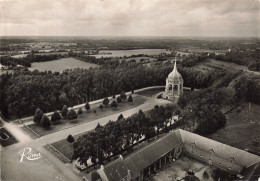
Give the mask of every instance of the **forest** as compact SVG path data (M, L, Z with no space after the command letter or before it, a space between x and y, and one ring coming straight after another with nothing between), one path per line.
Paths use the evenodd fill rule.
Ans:
M165 85L165 79L172 70L173 64L163 65L159 65L150 67L134 62L121 62L116 61L104 61L102 66L98 68L84 69L76 69L63 71L62 73L49 71L42 72L36 71L16 71L12 74L5 74L1 75L0 80L1 91L0 92L1 107L0 108L3 115L8 118L10 115L14 115L18 118L33 115L36 109L40 108L43 112L47 112L57 110L61 110L62 106L66 105L70 107L78 104L99 99L119 93L122 91L129 91L150 86L161 85ZM227 86L231 80L230 77L234 78L243 73L218 70L214 70L209 73L198 71L190 67L186 67L179 64L178 69L184 80L184 86L194 88L206 88L218 82L218 87ZM259 91L246 91L249 89L259 90L259 76L247 76L245 75L237 86L236 91L239 98L249 97L253 102L260 103L259 98Z
M98 68L92 68L87 70L83 69L79 69L67 70L61 73L48 71L42 72L36 71L17 71L12 74L5 74L0 77L1 92L0 96L1 100L1 108L2 114L6 117L13 115L19 118L32 115L38 107L44 112L55 111L53 110L61 109L63 105L72 106L88 101L92 101L119 93L122 91L129 91L150 86L165 84L165 79L172 69L173 65L148 67L141 64L132 62L107 61L104 65ZM179 66L179 70L183 77L184 81L184 86L199 88L205 88L211 85L217 77L224 76L223 73L217 70L210 74L197 71L190 68Z

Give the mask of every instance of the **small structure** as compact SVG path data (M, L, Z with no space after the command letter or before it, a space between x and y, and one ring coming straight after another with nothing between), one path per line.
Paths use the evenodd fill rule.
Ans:
M178 99L179 97L183 92L183 80L181 74L178 72L176 64L176 60L175 59L174 67L173 71L170 73L166 79L166 82L165 91L162 96L163 98L174 101Z

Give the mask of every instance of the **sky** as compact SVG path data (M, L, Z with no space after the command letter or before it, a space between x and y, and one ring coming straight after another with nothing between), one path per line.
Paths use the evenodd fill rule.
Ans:
M0 36L235 36L242 37L240 36L260 37L260 0L0 0Z

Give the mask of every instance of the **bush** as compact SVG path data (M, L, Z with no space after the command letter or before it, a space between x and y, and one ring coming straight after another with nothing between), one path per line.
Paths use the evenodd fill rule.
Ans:
M100 109L103 109L103 105L101 103L99 106Z
M109 100L107 96L103 101L103 104L107 106L109 104Z
M205 179L209 179L209 173L206 171L204 171L203 174L203 178Z
M73 143L75 140L73 136L71 135L70 134L67 138L67 140L69 143Z
M131 95L129 95L128 100L128 102L133 102L133 99Z
M117 103L121 103L122 101L120 96L119 95L116 99Z
M54 122L61 120L61 116L57 110L56 109L54 113L53 113L51 117L51 121Z
M124 91L123 90L120 94L120 98L124 100L127 98L127 97Z
M70 120L77 119L78 116L75 110L73 109L71 109L68 113L68 119Z
M42 120L41 118L40 125L44 128L49 128L51 124L49 118L45 115L43 115Z
M79 115L83 114L82 108L79 108L77 112L78 116Z
M90 106L89 102L86 102L85 107L86 110L90 110Z
M61 114L63 118L67 118L68 110L67 106L65 104L62 109L62 110Z
M38 108L35 113L33 120L36 124L39 124L43 116L43 111L42 113L41 109Z

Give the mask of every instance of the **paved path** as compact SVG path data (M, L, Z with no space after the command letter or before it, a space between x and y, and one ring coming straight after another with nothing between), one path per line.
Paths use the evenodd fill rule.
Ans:
M1 149L1 156L2 154L1 164L6 166L2 170L2 175L3 179L8 180L21 181L26 180L26 181L57 180L67 181L74 180L72 181L82 180L82 177L72 168L72 164L65 164L63 163L51 153L44 148L45 145L49 143L50 144L65 138L70 134L74 135L86 132L95 128L98 123L104 125L110 120L116 120L121 113L126 117L138 112L141 108L144 111L152 109L156 105L163 105L171 102L161 99L157 99L153 97L141 105L131 109L102 118L98 119L94 121L85 123L74 127L63 130L41 137L37 139L32 139L27 135L20 129L20 125L16 125L12 123L7 123L3 125L21 142ZM25 147L29 147L33 149L34 153L41 153L41 158L37 160L31 161L24 159L25 161L21 163L19 162L21 157L18 152Z

